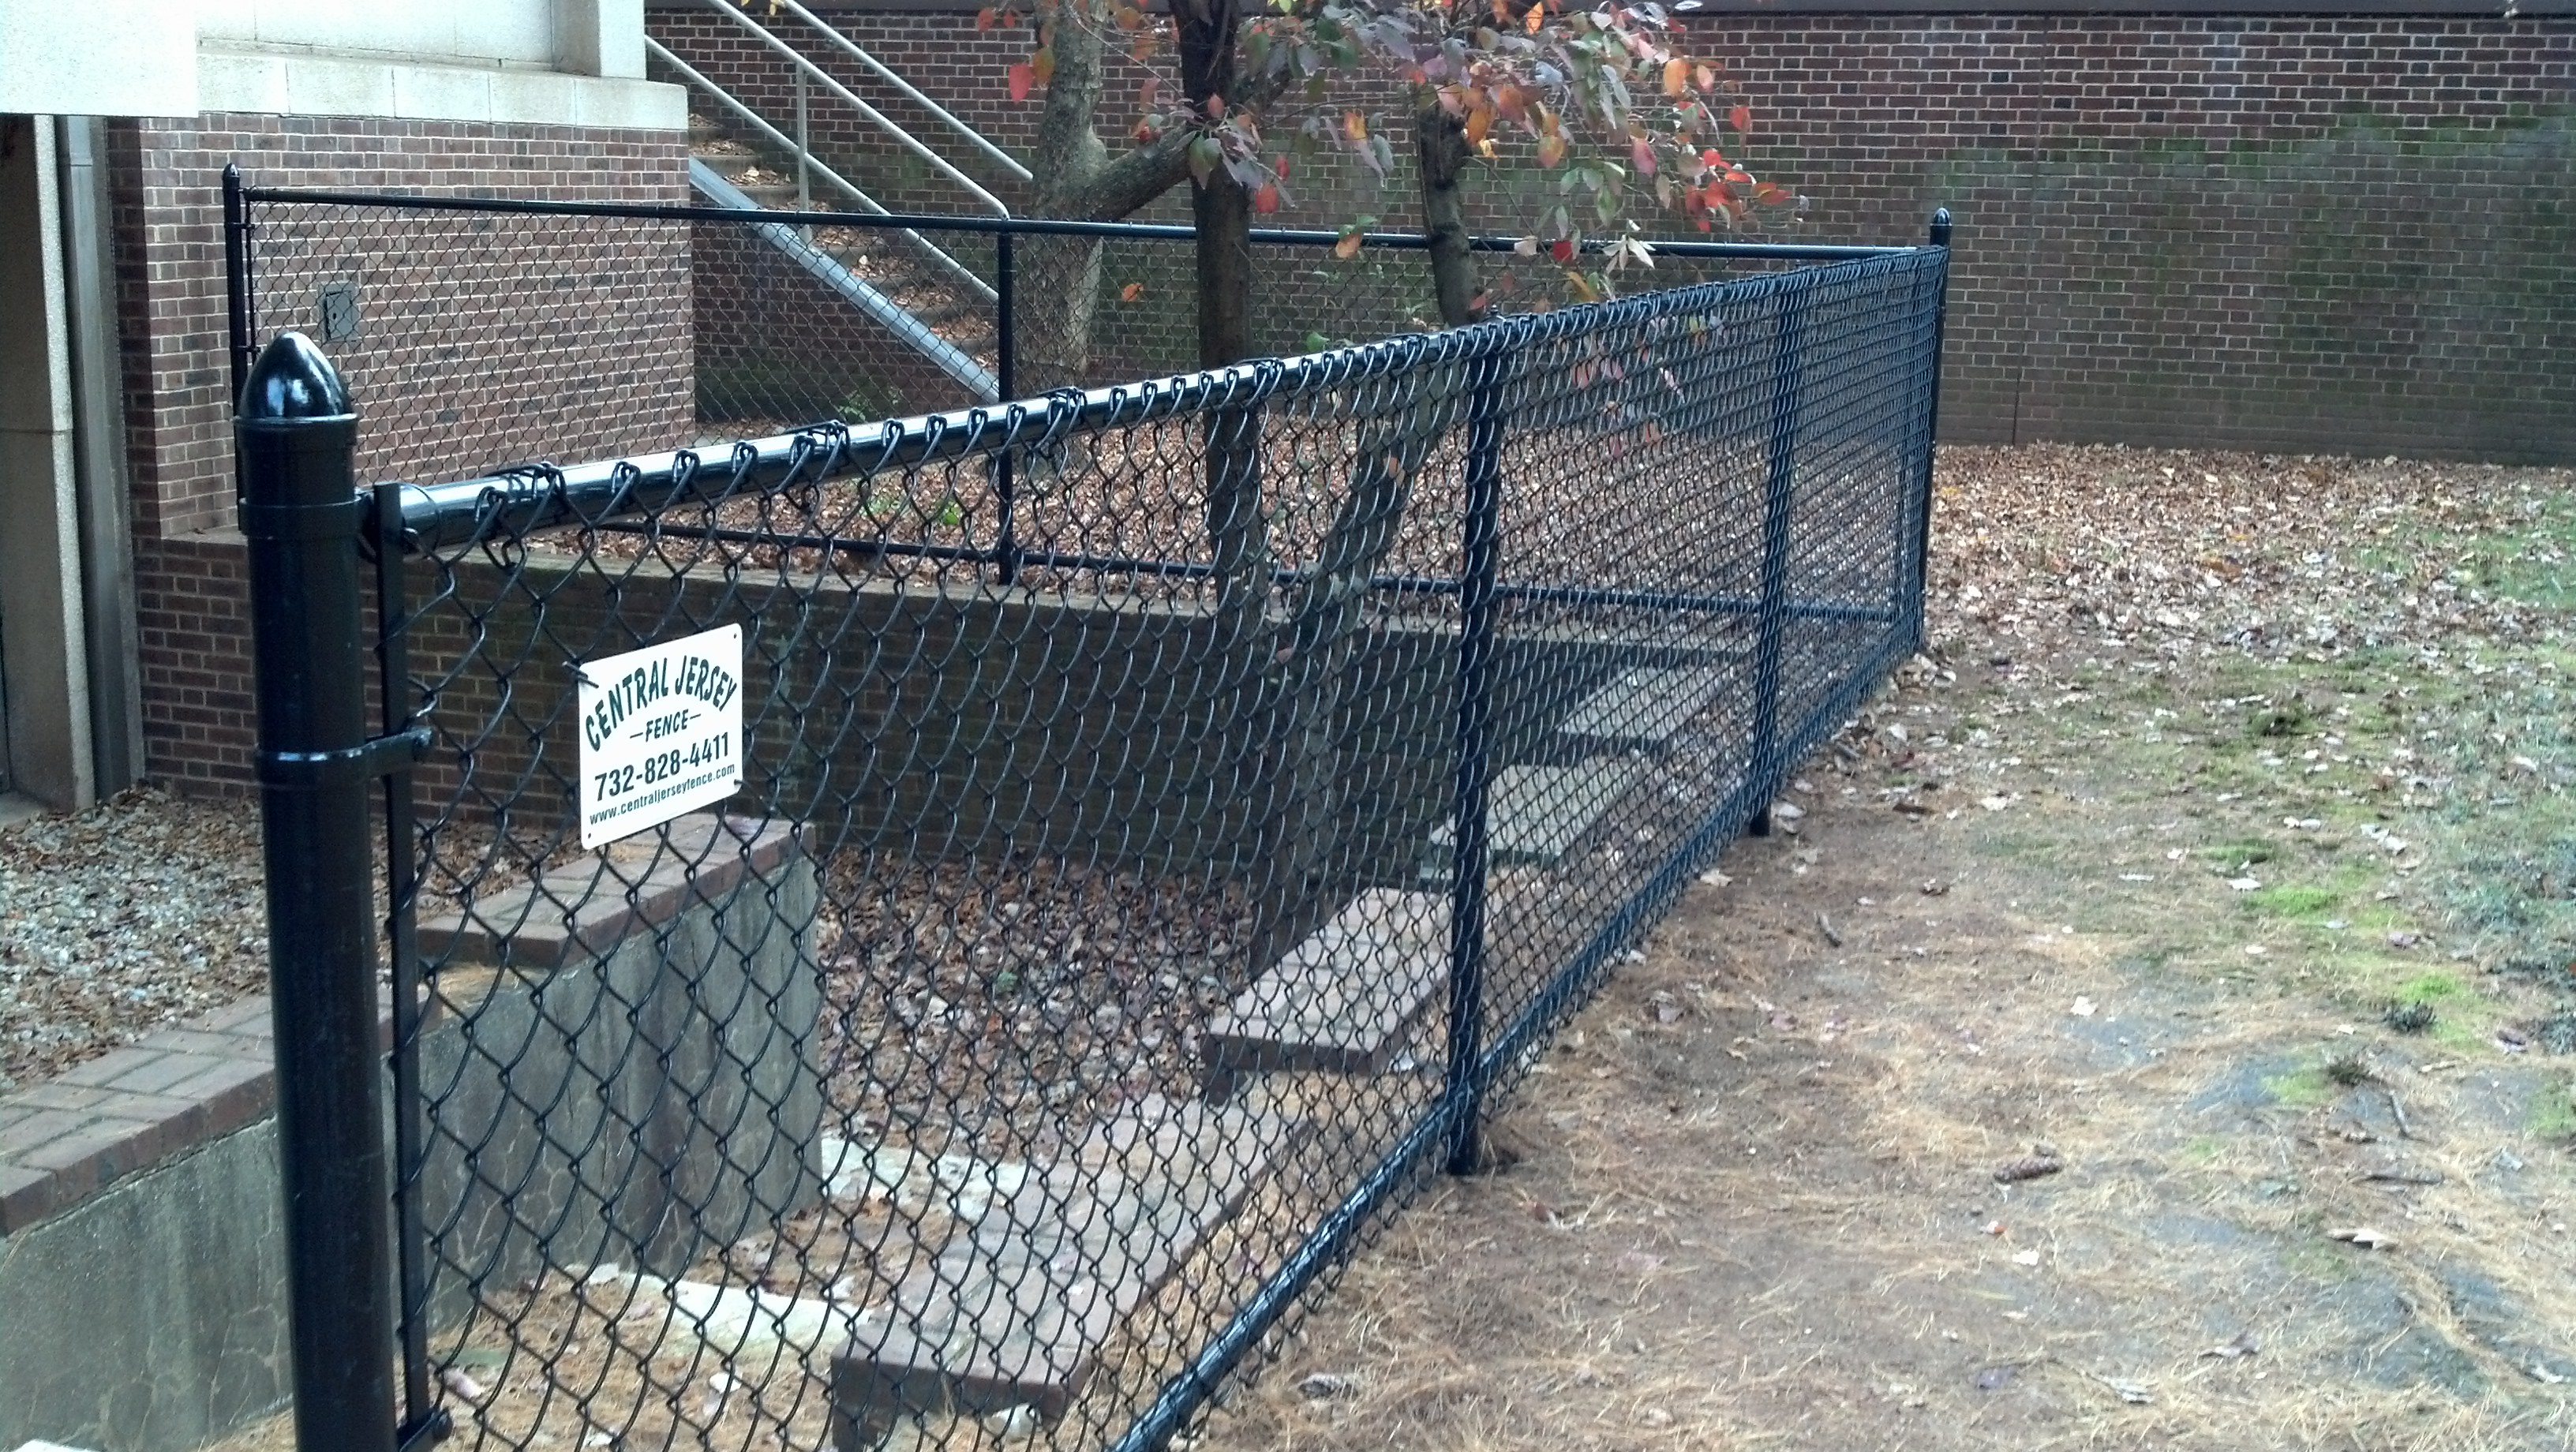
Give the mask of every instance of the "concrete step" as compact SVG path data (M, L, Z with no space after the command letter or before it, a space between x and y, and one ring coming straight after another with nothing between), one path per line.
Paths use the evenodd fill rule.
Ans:
M1104 1345L1138 1306L1157 1291L1237 1209L1302 1127L1229 1106L1147 1098L1092 1133L1072 1158L1018 1180L963 1222L934 1259L906 1276L881 1324L861 1323L831 1365L834 1443L846 1452L877 1447L900 1420L985 1414L1026 1407L1048 1422L1062 1417L1088 1381Z
M736 182L742 192L763 210L799 210L798 190L791 182Z
M738 180L742 173L761 164L762 158L748 151L730 152L705 149L693 149L692 155L729 180Z
M1489 798L1488 839L1493 866L1551 865L1563 857L1651 772L1651 763L1640 757L1603 755L1564 765L1513 765L1496 773ZM1454 843L1453 824L1445 823L1434 829L1423 872L1425 880L1447 880Z
M982 319L991 309L980 300L952 297L916 309L916 314L925 325L937 329L965 320Z
M1626 750L1666 751L1688 722L1716 698L1729 681L1730 671L1724 666L1642 666L1625 669L1577 705L1558 727L1559 743L1570 753L1583 756Z
M1372 889L1361 894L1296 947L1211 1021L1203 1041L1205 1094L1212 1100L1227 1100L1245 1074L1280 1071L1365 1074L1381 1071L1397 1052L1405 1032L1435 999L1445 982L1449 953L1449 899L1441 894Z

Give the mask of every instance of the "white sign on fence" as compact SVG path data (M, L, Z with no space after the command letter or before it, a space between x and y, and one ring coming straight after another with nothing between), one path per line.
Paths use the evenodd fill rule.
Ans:
M742 629L734 625L578 665L580 751L577 793L582 845L588 849L644 829L735 793L742 783Z

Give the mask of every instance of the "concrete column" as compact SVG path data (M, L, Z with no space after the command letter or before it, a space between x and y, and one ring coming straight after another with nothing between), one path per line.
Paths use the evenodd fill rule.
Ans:
M87 805L95 795L74 429L55 134L49 117L0 116L0 714L5 714L8 775L13 789L61 809Z
M554 0L555 69L563 73L615 78L640 79L644 77L644 0Z
M130 483L127 471L110 219L112 202L104 155L104 121L96 116L62 116L56 120L66 304L68 320L83 576L81 589L87 648L95 792L103 798L125 789L141 778L144 756Z

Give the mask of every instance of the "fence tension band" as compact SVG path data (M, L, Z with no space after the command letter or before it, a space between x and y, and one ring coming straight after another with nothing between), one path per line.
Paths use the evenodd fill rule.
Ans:
M445 1441L454 1433L453 1414L444 1406L433 1409L423 1416L396 1429L395 1452L416 1452Z
M264 784L293 789L316 789L368 781L408 768L425 755L433 739L428 726L418 726L404 732L373 738L355 747L319 752L263 752L258 756L258 779Z
M339 540L357 537L367 516L367 497L354 494L347 499L320 504L301 505L243 501L238 506L238 523L244 535L272 539L315 540Z

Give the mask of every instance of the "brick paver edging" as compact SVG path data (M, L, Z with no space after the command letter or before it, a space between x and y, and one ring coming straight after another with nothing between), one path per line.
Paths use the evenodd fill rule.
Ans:
M275 1097L270 1000L262 994L76 1066L45 1083L0 1097L0 1235L15 1234L127 1178L261 1119L273 1110Z
M270 998L260 994L76 1066L45 1083L0 1097L0 1236L16 1234L105 1190L268 1116L275 1104ZM671 919L692 901L726 894L748 872L765 874L793 851L794 833L784 824L700 815L679 819L657 834L664 846L632 881L588 858L549 874L543 884L494 896L470 918L436 919L422 925L423 947L432 953L551 968L580 952L606 952L623 933ZM379 1033L390 1044L390 1004L380 1008Z

